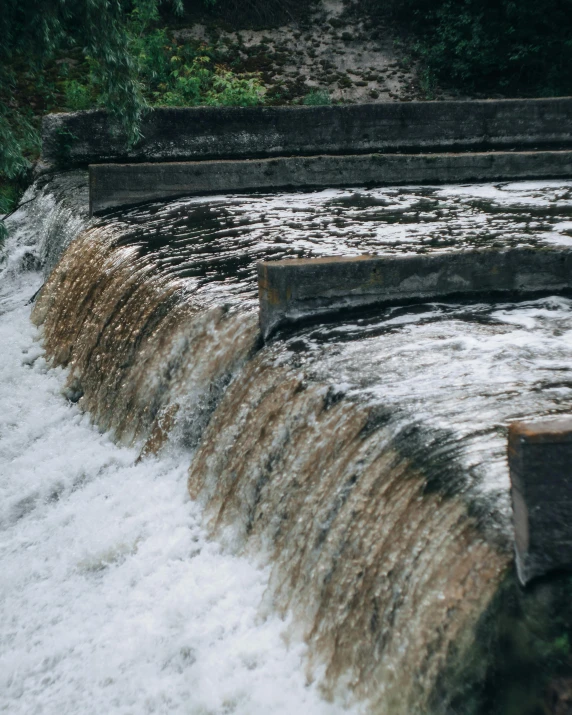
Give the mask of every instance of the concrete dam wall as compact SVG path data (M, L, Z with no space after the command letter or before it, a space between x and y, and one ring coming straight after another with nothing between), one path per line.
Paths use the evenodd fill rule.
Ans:
M572 174L572 98L542 99L391 103L352 106L233 108L161 108L150 111L142 124L142 139L132 147L104 111L49 115L43 123L43 168L70 168L90 165L91 212L100 213L118 206L195 194L333 186L455 182L504 179L566 177Z
M51 165L60 164L65 168L103 162L148 161L188 161L210 159L245 159L278 156L405 151L450 151L456 149L538 148L559 145L572 146L572 98L551 99L384 103L347 106L235 108L160 108L151 110L143 121L141 141L131 148L105 112L95 111L47 115L43 128L43 161Z
M557 188L546 182L531 187L418 187L168 200L90 219L64 250L35 303L33 314L51 364L67 369L66 395L120 442L139 446L141 459L176 448L187 449L189 495L203 508L210 536L232 552L263 560L271 573L263 607L292 618L292 636L308 644L308 676L317 679L326 698L363 706L376 715L483 715L510 712L521 672L530 680L531 707L540 708L548 675L538 667L538 653L552 653L572 609L559 581L523 592L516 582L506 452L508 425L517 420L564 413L570 405L571 302L552 293L569 288L571 185L563 180ZM400 183L462 179L458 166L503 164L503 172L473 173L471 177L571 176L571 99L351 107L157 110L149 114L140 146L128 149L101 112L55 116L46 120L44 162L53 167L90 166L90 201L95 213L128 204L200 193L324 185ZM261 341L261 332L306 315L308 307L317 320L277 339ZM455 302L459 285L467 285L480 303ZM431 175L402 171L411 161L434 166ZM437 290L420 290L416 276L426 277L435 272ZM292 184L279 183L271 173L288 164ZM339 312L354 292L360 314ZM562 618L555 626L544 605L550 600ZM551 293L522 302L521 289ZM524 631L531 644L526 653L517 652ZM490 291L503 294L502 306L490 300ZM365 176L359 166L380 167ZM176 191L164 184L176 175Z

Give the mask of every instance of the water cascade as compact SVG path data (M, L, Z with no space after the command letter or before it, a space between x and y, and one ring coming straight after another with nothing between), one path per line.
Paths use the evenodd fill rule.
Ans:
M571 241L572 187L569 181L434 188L401 188L186 199L118 211L92 223L69 245L39 294L33 313L52 363L69 367L66 396L86 410L103 429L112 429L117 440L138 445L142 456L160 452L172 440L190 447L189 491L205 507L211 535L231 550L272 566L262 610L293 614L292 636L309 644L308 675L320 682L325 697L348 703L361 700L374 713L446 713L460 691L478 693L462 712L482 712L485 687L495 656L475 666L483 625L505 608L499 595L514 587L506 454L506 425L515 418L568 412L571 392L572 316L570 299L554 296L518 303L436 303L371 311L301 327L263 344L259 336L255 276L256 261L271 258L451 250L487 245L534 245Z

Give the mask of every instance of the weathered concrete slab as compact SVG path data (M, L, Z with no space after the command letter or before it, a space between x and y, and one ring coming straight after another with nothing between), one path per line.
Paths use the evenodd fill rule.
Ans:
M261 330L265 339L280 326L360 307L462 296L468 297L492 294L530 294L547 291L560 291L572 289L572 250L565 248L523 248L500 250L487 249L458 252L392 256L334 257L261 262L258 267Z
M564 148L572 145L572 98L388 103L341 106L310 107L192 108L156 108L147 113L142 125L142 138L136 146L128 147L126 137L104 111L93 111L49 115L44 118L42 160L46 165L66 168L94 163L124 161L181 161L210 159L255 158L276 156L408 151L412 152L474 150L513 148Z
M535 422L514 422L509 429L508 452L512 494L515 534L516 563L520 581L525 584L534 578L558 569L572 569L572 416Z
M507 179L572 177L572 151L538 151L533 152L448 153L438 154L379 154L340 156L282 157L274 159L167 163L117 164L90 165L90 205L92 213L99 213L120 206L155 200L162 200L195 194L298 188L421 183L450 183Z

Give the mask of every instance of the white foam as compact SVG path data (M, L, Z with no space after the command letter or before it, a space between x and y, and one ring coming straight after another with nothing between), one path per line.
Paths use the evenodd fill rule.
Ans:
M263 620L258 610L269 574L243 558L229 555L204 535L199 508L187 498L186 484L188 455L176 454L135 464L136 451L115 446L107 434L101 434L78 409L59 394L65 375L61 369L48 369L29 318L27 300L41 284L37 273L4 280L0 297L0 560L0 711L12 714L144 713L245 714L337 713L341 709L320 699L316 686L305 683L303 644L287 644L288 623L275 616Z

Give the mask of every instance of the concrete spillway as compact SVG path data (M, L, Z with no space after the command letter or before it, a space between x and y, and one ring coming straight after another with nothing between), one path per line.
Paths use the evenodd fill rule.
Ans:
M49 115L44 119L42 159L47 165L71 168L106 162L170 162L296 156L333 155L406 152L417 153L470 150L475 151L571 148L572 98L541 99L390 103L316 107L192 108L156 108L147 113L141 128L142 138L135 146L129 146L126 136L104 111Z
M360 256L261 262L258 266L261 332L266 339L276 328L323 316L334 315L345 310L357 310L373 306L399 304L457 297L467 298L519 296L572 290L572 252L563 247L540 250L521 247L504 250L480 250L400 256Z
M260 196L197 198L120 211L92 224L70 244L36 301L33 319L42 326L46 350L55 364L69 369L66 395L123 442L135 444L143 455L166 452L172 443L189 447L189 491L204 507L209 533L231 551L265 561L272 572L263 608L292 616L291 637L305 640L309 648L308 667L326 695L340 702L363 702L371 713L442 713L462 700L470 713L491 713L489 696L503 702L504 694L493 686L512 637L501 629L513 603L523 598L514 583L506 450L507 423L525 416L564 412L569 408L570 300L560 296L500 304L433 301L412 307L393 306L306 326L286 338L262 345L259 338L256 265L259 261L290 256L353 255L373 250L386 255L435 253L479 247L546 249L569 242L572 189L567 182L543 184L332 191ZM530 702L543 698L542 681ZM501 682L521 682L514 673ZM534 663L535 649L522 662ZM541 638L555 639L549 627Z
M495 102L416 103L357 107L155 110L146 117L142 142L130 148L104 112L52 116L44 124L44 170L73 169L70 173L44 177L22 213L12 268L45 265L46 281L32 309L50 365L65 370L64 396L75 410L88 412L99 428L137 453L137 468L146 475L168 458L183 459L191 497L201 514L201 529L229 555L263 565L267 581L256 612L286 619L289 644L304 644L307 680L332 706L387 715L533 714L550 706L546 692L561 692L572 666L565 646L572 634L569 582L557 576L522 591L515 574L506 442L511 422L568 413L571 404L572 308L569 297L572 190L570 171L572 99ZM405 176L413 182L505 178L498 184L361 188L357 185L402 183ZM245 190L323 185L339 187L313 192L236 194ZM165 658L160 668L186 675L195 655ZM210 710L250 714L249 701L233 698ZM509 184L510 178L551 176L560 180ZM118 658L118 671L129 674L135 661ZM295 329L273 337L272 331L289 321ZM141 494L125 514L146 508ZM26 221L44 236L38 247ZM156 675L146 660L143 669L153 683ZM120 553L137 554L139 540ZM343 268L321 274L316 265ZM188 197L217 190L227 195ZM23 604L39 601L26 590ZM105 500L114 488L106 481Z
M182 196L216 193L288 189L306 189L314 187L372 186L423 183L457 183L461 182L512 179L568 177L572 175L572 151L538 151L423 154L376 154L339 156L283 157L263 159L204 161L171 163L113 164L96 164L90 166L90 213L100 214L120 206Z

